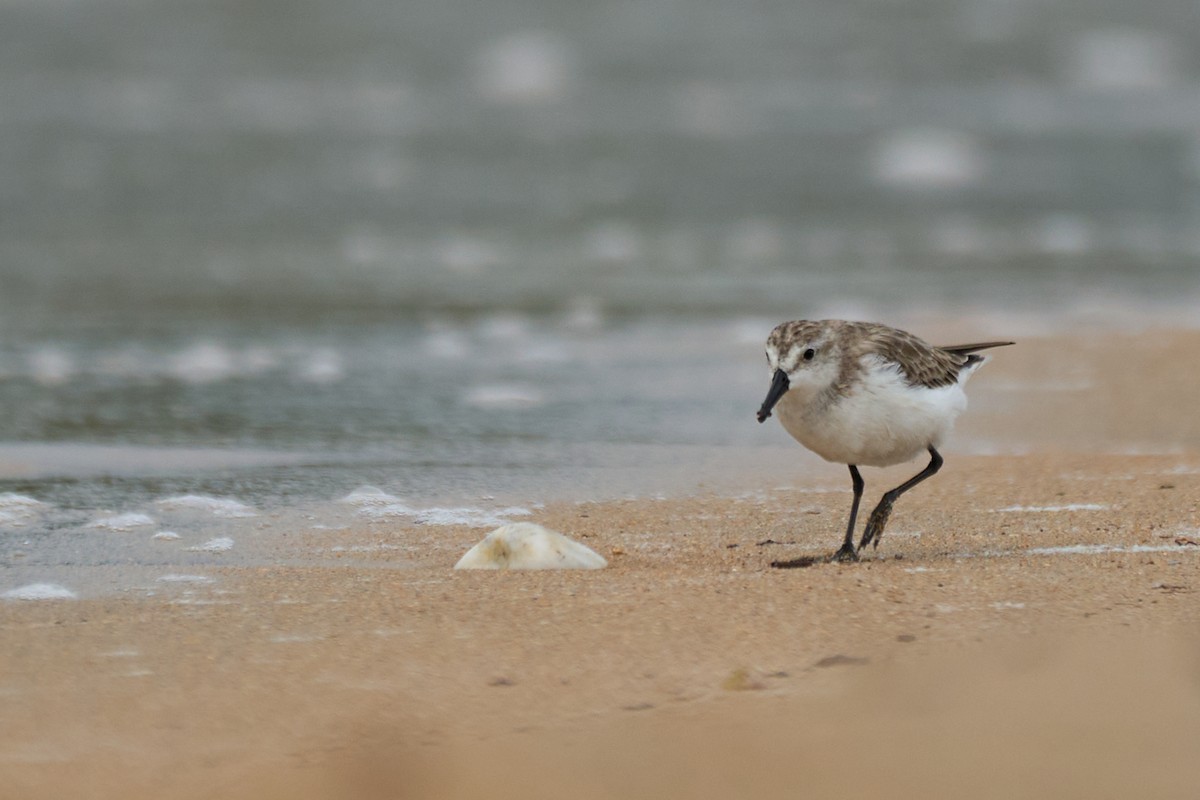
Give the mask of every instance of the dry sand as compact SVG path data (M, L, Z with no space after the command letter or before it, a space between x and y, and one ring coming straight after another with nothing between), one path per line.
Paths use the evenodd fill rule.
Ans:
M345 546L389 544L365 563L225 570L211 605L150 598L0 604L0 798L778 797L1200 797L1200 484L1197 333L1031 341L988 368L996 381L1037 381L1047 359L1071 367L1076 384L1048 389L1024 407L985 409L976 425L1001 442L1006 425L1045 431L1046 444L1022 455L948 455L944 472L900 500L879 550L859 564L773 570L771 560L830 551L838 544L850 496L836 465L816 491L768 488L742 497L707 496L546 507L533 520L569 534L609 558L610 567L594 572L468 573L449 568L485 531L368 526L335 534ZM868 502L920 466L868 472ZM1159 454L1122 454L1150 442Z

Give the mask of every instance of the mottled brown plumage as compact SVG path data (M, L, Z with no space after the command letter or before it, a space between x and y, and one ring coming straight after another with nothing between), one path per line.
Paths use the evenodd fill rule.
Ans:
M834 347L845 356L845 368L838 381L839 391L851 385L861 370L861 357L873 355L898 367L910 385L934 388L955 383L961 368L977 359L972 353L985 349L1013 344L999 341L941 347L934 346L907 332L877 323L824 320L813 321L801 320L782 324L772 331L769 340L779 347L784 342L812 340L816 344Z

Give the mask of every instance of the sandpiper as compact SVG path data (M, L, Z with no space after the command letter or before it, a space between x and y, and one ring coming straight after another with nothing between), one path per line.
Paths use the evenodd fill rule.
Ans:
M826 460L849 465L854 498L842 547L826 560L853 561L868 543L877 547L897 497L937 472L944 462L937 449L968 402L962 386L986 359L975 352L1014 343L1003 341L936 347L909 333L883 324L837 320L797 321L781 323L769 335L765 349L772 377L770 388L756 418L762 423L777 409L781 424L794 439ZM890 466L911 460L924 451L932 457L928 465L913 477L885 493L869 517L856 551L852 540L864 483L858 466ZM806 558L773 563L773 567L806 566L818 559Z

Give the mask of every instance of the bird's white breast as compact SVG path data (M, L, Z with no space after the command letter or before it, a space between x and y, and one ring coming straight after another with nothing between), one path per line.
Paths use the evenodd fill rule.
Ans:
M843 394L792 389L782 397L777 407L779 419L787 431L799 442L828 461L867 466L887 466L911 460L931 446L938 446L950 430L956 417L966 408L967 400L962 385L973 370L963 369L956 384L934 388L909 385L896 366L868 356L863 363L864 369Z

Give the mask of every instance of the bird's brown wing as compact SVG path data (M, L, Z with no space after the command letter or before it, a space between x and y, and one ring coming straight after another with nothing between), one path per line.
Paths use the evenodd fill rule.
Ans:
M870 351L884 359L896 364L911 385L933 388L955 384L962 368L978 361L983 357L973 355L976 351L1013 344L1006 341L997 341L940 347L931 345L918 337L901 330L881 325L871 325L867 328Z

